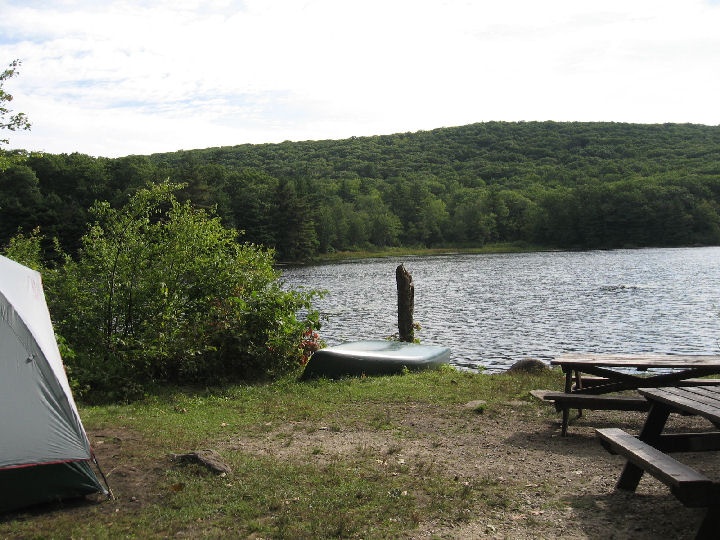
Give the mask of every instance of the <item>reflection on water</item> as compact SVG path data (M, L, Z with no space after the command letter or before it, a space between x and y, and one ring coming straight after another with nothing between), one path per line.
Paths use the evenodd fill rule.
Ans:
M422 327L417 335L423 343L448 345L452 350L451 362L459 367L504 370L520 358L533 357L547 360L566 351L616 353L648 352L720 355L720 248L684 248L514 254L461 255L371 259L333 264L284 269L283 274L287 286L325 289L330 293L316 305L329 317L320 334L329 345L364 339L384 338L397 332L395 269L402 262L412 275L415 287L415 319Z

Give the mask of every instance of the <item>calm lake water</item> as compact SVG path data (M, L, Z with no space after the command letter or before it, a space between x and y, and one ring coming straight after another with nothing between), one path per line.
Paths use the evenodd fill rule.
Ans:
M364 339L383 339L397 332L397 294L394 271L401 262L412 275L415 288L415 321L423 327L416 335L423 343L445 345L452 349L451 363L461 368L483 368L490 372L504 370L519 359L531 357L547 360L565 352L632 353L720 354L720 248L685 248L509 254L454 255L371 259L284 269L283 278L289 288L303 287L328 290L327 296L316 303L323 315L329 316L320 333L328 345Z

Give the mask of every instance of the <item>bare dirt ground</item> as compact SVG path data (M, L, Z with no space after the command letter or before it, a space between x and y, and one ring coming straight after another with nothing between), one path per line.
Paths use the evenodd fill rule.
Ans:
M320 462L362 452L374 457L379 467L403 462L411 471L434 470L469 486L492 485L489 492L502 499L502 504L483 506L482 511L466 516L459 524L421 521L417 530L409 532L408 538L589 539L674 539L693 538L704 511L685 508L658 482L646 474L635 494L614 491L614 486L625 460L607 453L600 445L593 430L598 427L615 426L637 433L645 414L590 410L571 425L568 437L560 437L559 419L550 406L529 401L518 401L496 405L480 414L475 403L450 408L413 404L389 406L386 413L393 428L373 430L344 428L339 422L330 426L295 423L268 427L263 436L231 436L216 447L221 454L236 451L270 455L289 460L310 456ZM134 433L101 431L88 433L102 464L109 464L106 471L118 500L105 504L109 513L118 507L129 513L156 497L161 473L168 468L167 456L159 456L154 462L142 457L143 440ZM679 455L681 460L712 476L720 474L716 453ZM701 419L672 416L667 428L674 430L708 429Z

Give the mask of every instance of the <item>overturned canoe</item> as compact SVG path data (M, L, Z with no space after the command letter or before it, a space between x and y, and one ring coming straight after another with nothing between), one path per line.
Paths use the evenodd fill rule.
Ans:
M436 368L449 362L450 349L443 346L418 344L384 340L368 340L347 343L322 349L314 353L310 359L303 374L303 378L325 377L332 378L351 376L400 374L405 368L412 371Z

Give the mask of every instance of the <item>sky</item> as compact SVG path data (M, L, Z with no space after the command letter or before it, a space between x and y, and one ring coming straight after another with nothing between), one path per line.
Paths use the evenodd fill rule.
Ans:
M0 0L0 68L20 58L19 75L5 82L4 89L14 96L10 109L27 114L33 126L30 132L5 132L10 148L111 157L253 143L335 139L426 130L490 121L597 121L720 125L720 0L311 0L57 0Z

